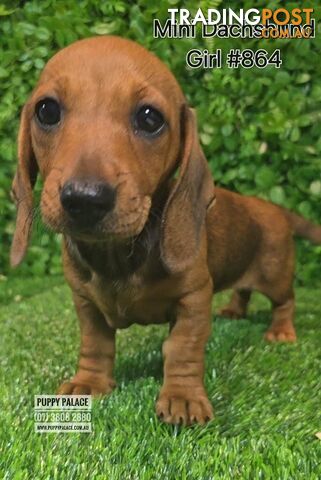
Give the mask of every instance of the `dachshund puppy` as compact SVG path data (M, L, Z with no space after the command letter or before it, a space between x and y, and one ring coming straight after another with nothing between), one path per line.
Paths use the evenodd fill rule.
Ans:
M252 290L258 290L272 301L273 319L265 338L270 341L294 341L296 337L293 324L294 308L293 276L294 266L293 233L321 243L321 228L294 214L260 199L242 196L214 186L210 170L199 143L194 115L173 75L159 59L134 42L112 36L86 39L75 43L59 52L48 62L31 97L23 109L18 141L18 167L13 183L13 196L17 204L17 218L11 253L11 265L17 266L25 255L31 230L33 206L32 193L38 171L43 181L41 208L43 220L52 230L63 234L63 261L65 276L71 288L81 330L81 343L78 372L58 389L60 394L109 394L115 386L113 375L116 330L132 325L170 322L170 333L163 346L164 380L156 406L157 415L169 423L204 423L214 416L204 386L204 351L211 329L211 304L213 291L234 288L232 300L222 313L231 317L244 317Z

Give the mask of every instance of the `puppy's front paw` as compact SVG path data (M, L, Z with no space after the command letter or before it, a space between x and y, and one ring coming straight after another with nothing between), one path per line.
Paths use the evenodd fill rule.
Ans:
M213 418L213 409L207 397L205 390L197 391L193 391L193 388L180 389L178 390L174 389L161 392L156 404L156 413L161 420L166 423L178 425L190 425L195 423L203 425Z
M57 394L60 395L91 395L97 397L110 394L116 385L115 381L112 379L98 379L80 378L76 376L69 381L62 383L58 389Z

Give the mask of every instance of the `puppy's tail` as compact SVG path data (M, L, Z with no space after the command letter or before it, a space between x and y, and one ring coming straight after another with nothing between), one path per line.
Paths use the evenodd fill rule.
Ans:
M314 244L321 244L321 225L317 225L307 220L303 217L283 208L284 212L289 221L292 226L295 235L300 237L305 238L312 242Z

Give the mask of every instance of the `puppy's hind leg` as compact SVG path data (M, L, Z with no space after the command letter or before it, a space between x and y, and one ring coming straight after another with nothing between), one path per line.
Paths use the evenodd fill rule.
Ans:
M273 311L272 323L270 327L265 334L265 339L271 342L292 342L296 341L296 335L295 328L293 323L295 307L295 302L293 289L288 297L282 301L277 301L272 299Z
M272 304L272 324L265 334L265 339L271 342L293 342L297 339L294 325L295 299L293 286L294 272L294 243L285 238L285 242L278 251L279 255L277 261L272 261L274 257L270 258L270 262L265 262L265 285L261 283L259 290L271 300ZM276 264L278 268L275 269Z
M238 319L246 317L247 311L247 307L250 300L251 294L251 290L245 289L241 289L237 290L234 290L231 298L229 303L219 311L219 315L227 318L234 319Z

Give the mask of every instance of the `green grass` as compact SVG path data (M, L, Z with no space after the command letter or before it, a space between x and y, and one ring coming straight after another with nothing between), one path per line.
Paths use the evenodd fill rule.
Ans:
M162 381L161 344L168 330L165 326L135 327L119 332L116 377L119 386L110 397L93 403L93 433L34 434L33 402L35 394L53 393L61 380L70 376L75 370L78 351L79 334L69 291L60 278L54 279L1 281L0 310L1 385L0 432L0 477L6 479L132 479L146 480L151 479L299 479L312 480L321 478L321 441L314 436L321 428L320 414L321 402L321 373L320 350L321 300L320 289L297 289L297 330L299 341L294 345L268 345L261 339L270 319L269 303L259 295L254 297L248 319L237 321L217 319L207 350L206 385L216 413L215 419L205 427L180 428L161 424L154 414L154 403ZM223 304L227 295L219 295L215 304Z

